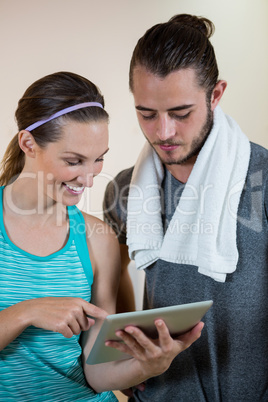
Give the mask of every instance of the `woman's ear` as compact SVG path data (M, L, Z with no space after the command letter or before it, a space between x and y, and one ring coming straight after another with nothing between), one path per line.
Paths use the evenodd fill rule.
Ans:
M215 109L219 102L227 86L227 82L223 80L221 80L217 82L213 90L211 98L211 111L213 111Z
M32 135L29 131L23 130L21 130L18 135L19 145L22 150L25 154L26 155L32 158L34 158L36 153L36 143Z

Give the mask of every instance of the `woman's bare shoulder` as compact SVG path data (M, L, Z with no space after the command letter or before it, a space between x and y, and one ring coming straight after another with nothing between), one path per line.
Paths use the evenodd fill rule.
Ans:
M115 233L111 227L106 223L100 219L92 215L86 213L82 211L83 216L85 220L87 237L88 242L93 246L102 245L102 247L113 247L117 246L118 241Z
M99 281L96 281L97 278L105 278L104 282L102 282L102 287L104 286L103 283L107 284L106 292L108 296L112 290L117 289L121 268L119 243L115 233L107 224L98 218L83 212L86 225L87 239L88 247L90 256L95 279L94 290L94 297L96 298L98 294L97 290Z

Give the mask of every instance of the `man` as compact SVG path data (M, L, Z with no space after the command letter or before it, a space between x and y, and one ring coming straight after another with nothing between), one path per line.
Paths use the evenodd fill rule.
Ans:
M214 304L204 319L205 327L199 340L174 360L167 372L146 382L144 391L136 389L131 401L207 401L211 402L224 401L268 401L268 325L267 302L268 276L268 244L267 205L268 152L264 148L249 142L235 121L222 112L219 103L227 84L218 78L218 68L213 48L209 40L214 28L209 20L188 15L177 15L166 23L155 25L139 40L133 53L130 68L130 88L133 94L139 123L147 142L134 167L123 171L107 187L104 202L105 220L116 230L121 245L123 266L120 295L129 294L129 282L126 271L128 259L126 249L138 268L146 271L144 309L212 299ZM131 299L120 303L130 310L133 306Z

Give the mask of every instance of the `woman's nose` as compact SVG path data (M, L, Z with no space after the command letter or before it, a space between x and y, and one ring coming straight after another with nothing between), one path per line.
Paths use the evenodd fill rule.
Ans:
M85 187L92 187L93 185L94 174L91 172L87 171L83 171L78 177L77 179L80 184L81 184Z

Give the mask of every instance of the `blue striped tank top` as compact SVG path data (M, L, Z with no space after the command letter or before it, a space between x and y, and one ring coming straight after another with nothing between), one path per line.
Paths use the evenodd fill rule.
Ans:
M79 342L79 334L67 339L60 334L31 326L0 352L0 401L14 401L18 402L43 401L55 402L66 401L118 401L112 392L97 394L88 386L83 373L81 358L81 348ZM2 198L3 194L3 187L0 187L0 311L23 300L44 297L80 297L89 302L91 298L91 286L93 282L93 274L86 241L84 219L80 211L74 206L68 208L70 227L68 240L65 246L57 252L45 257L35 256L24 251L11 242L4 227Z

